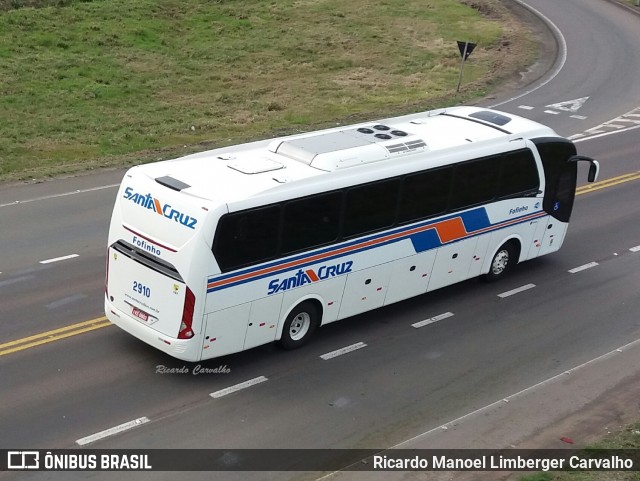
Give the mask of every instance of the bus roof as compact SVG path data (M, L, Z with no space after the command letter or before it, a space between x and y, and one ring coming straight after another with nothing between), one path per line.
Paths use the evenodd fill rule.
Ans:
M347 126L211 150L172 160L134 167L137 175L144 175L173 190L211 201L214 205L237 204L232 210L243 208L244 201L277 191L285 196L299 190L304 196L304 188L330 180L350 182L355 176L363 177L362 182L370 180L382 169L386 175L399 175L415 167L414 161L421 163L421 170L448 163L444 154L460 151L464 153L476 151L482 145L491 146L496 152L509 150L510 143L517 139L557 136L550 128L518 116L476 107L455 107Z

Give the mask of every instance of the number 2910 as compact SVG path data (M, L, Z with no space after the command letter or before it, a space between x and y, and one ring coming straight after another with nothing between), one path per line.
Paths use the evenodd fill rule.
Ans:
M148 298L150 297L150 288L134 280L133 285L133 291L138 293Z

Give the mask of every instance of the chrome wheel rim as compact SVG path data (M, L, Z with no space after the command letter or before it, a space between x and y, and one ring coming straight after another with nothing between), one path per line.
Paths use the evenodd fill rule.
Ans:
M507 250L501 250L495 255L492 265L492 273L495 275L499 275L505 271L509 262L509 254Z
M311 316L306 312L301 312L294 317L290 325L289 332L289 336L293 341L298 341L305 337L305 336L309 330L311 323Z

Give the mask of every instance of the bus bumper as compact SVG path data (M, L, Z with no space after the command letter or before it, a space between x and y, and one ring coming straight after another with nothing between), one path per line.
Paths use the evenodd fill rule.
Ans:
M166 336L150 327L143 324L128 314L119 310L111 304L105 296L105 313L108 320L133 336L159 350L175 358L190 362L195 362L201 360L201 349L199 349L198 337L187 340L173 338Z

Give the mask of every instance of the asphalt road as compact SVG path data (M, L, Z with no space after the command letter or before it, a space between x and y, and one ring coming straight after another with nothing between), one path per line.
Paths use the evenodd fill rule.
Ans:
M181 369L185 363L168 358L112 326L101 327L105 242L112 203L122 171L0 190L0 344L95 319L95 330L53 341L38 337L39 345L0 356L0 448L74 448L78 440L123 423L145 418L146 424L89 445L100 448L388 447L601 355L640 337L639 309L640 253L629 250L640 245L638 181L622 182L578 196L567 240L560 252L523 264L504 282L490 285L473 280L325 327L306 349L285 353L272 345L200 364L204 367L231 372L194 375L192 364L187 374L160 374L158 366ZM600 159L604 179L640 171L640 154L637 147L638 130L628 130L639 117L623 116L640 104L640 53L633 51L639 19L603 0L531 1L532 5L559 26L568 49L566 62L523 92L527 94L498 107L549 124L565 135L576 135L580 152ZM209 394L262 375L268 380L228 396L213 399ZM367 346L328 361L319 355L360 342ZM564 102L589 96L574 112L548 106ZM453 315L417 330L410 324L446 313ZM497 295L532 283L536 286L503 299ZM43 473L37 479L71 479ZM593 267L573 273L568 271L587 264Z

